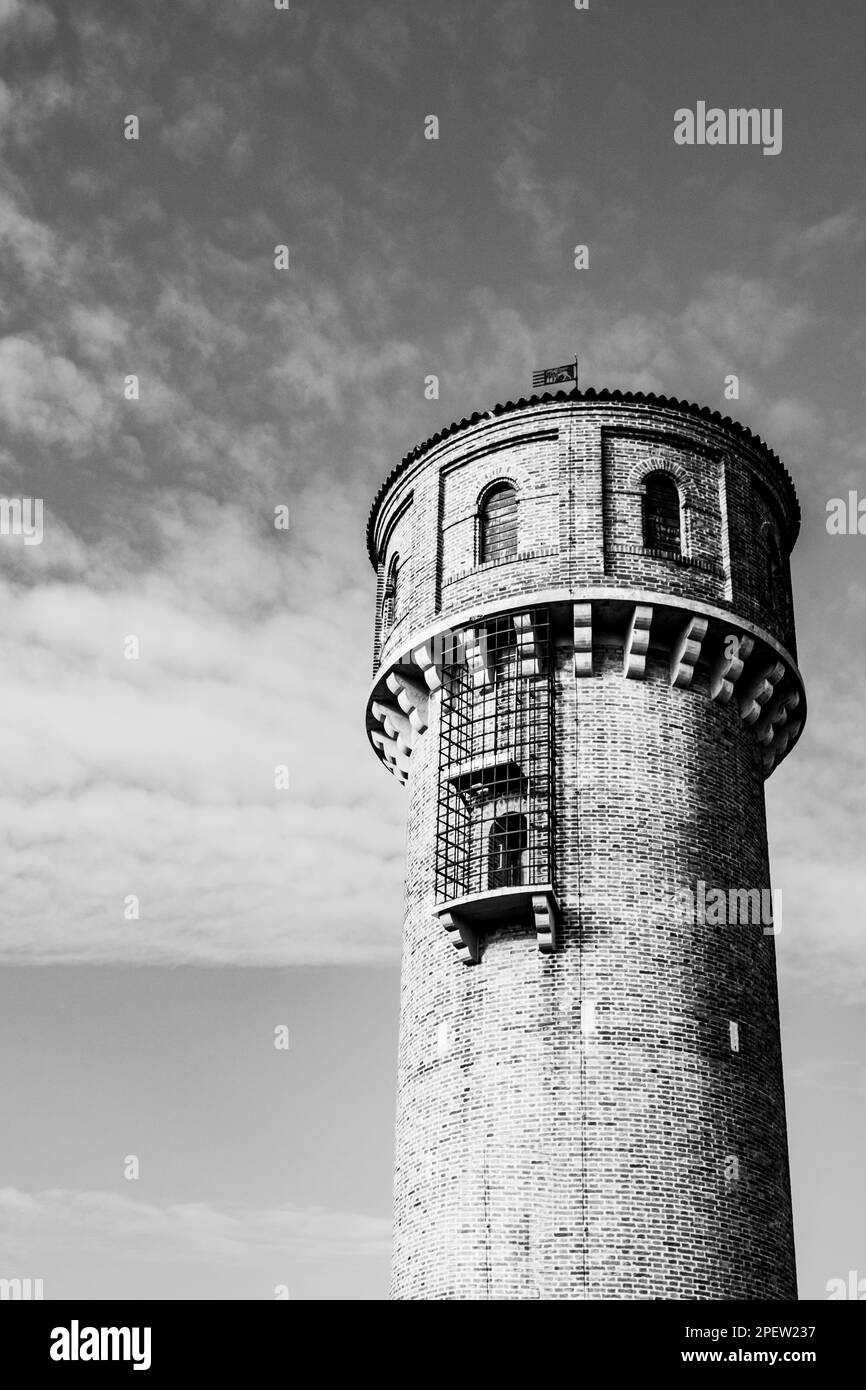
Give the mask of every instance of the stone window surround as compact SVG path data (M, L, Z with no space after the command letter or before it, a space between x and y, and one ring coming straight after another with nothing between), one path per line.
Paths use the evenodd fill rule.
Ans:
M692 519L694 514L701 510L693 482L683 467L667 459L660 458L642 460L631 469L627 480L626 491L640 498L641 552L652 554L654 558L667 559L673 562L691 561L693 557ZM644 545L644 505L647 481L652 475L667 474L674 479L679 494L680 514L680 550L678 554L672 552L664 556Z

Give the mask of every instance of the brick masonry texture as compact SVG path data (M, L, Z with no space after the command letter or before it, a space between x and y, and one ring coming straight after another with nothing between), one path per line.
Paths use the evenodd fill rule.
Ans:
M440 444L399 475L377 510L376 534L383 575L396 552L401 562L397 619L382 647L382 660L399 650L413 632L477 602L560 586L639 587L726 605L730 611L766 629L794 653L792 608L778 618L768 607L760 534L766 524L776 532L789 588L787 557L796 537L799 522L793 490L780 468L769 468L759 441L749 444L718 425L667 407L581 403L542 403L497 419L486 419ZM641 555L641 478L660 467L685 480L686 559L681 564ZM520 557L494 567L475 566L474 519L479 493L494 478L510 478L519 488Z
M484 933L479 964L463 966L433 912L439 716L438 697L411 755L398 1079L393 1296L400 1299L777 1299L797 1297L773 937L757 925L685 923L674 909L674 893L701 880L719 889L770 887L761 752L737 705L710 700L708 664L700 658L688 689L671 686L668 651L651 642L644 679L624 679L622 638L598 632L591 677L577 678L567 635L555 648L556 887L563 920L556 952L541 955L530 927L502 926ZM397 609L391 632L376 632L377 670L384 673L430 628L542 592L580 598L601 588L638 601L647 592L710 605L756 626L794 652L788 559L798 520L793 491L756 445L722 427L667 406L579 402L536 404L456 433L398 474L380 501L375 525L380 578L395 552L401 557ZM642 552L641 481L659 468L675 475L684 498L685 556L680 562ZM500 477L518 486L519 556L501 565L477 565L476 510L480 491ZM783 595L769 607L762 536L775 534L783 560ZM739 1051L731 1050L730 1023L739 1025Z

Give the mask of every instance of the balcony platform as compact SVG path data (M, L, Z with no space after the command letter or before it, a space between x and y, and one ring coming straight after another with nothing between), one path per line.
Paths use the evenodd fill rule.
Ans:
M480 958L480 938L485 932L501 926L532 924L536 932L539 950L546 955L556 950L561 911L553 886L550 882L523 884L478 892L435 905L434 912L448 933L461 961L465 964L477 963Z

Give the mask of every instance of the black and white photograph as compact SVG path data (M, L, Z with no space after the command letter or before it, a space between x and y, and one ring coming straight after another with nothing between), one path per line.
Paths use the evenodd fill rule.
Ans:
M103 1361L158 1376L195 1369L194 1350L168 1354L170 1327L196 1304L211 1356L232 1358L235 1312L259 1330L263 1374L319 1303L591 1301L580 1335L647 1367L646 1327L661 1316L651 1364L805 1361L829 1374L852 1315L829 1304L866 1301L866 734L862 715L866 598L865 9L854 0L23 0L0 0L0 1259L0 1319L27 1375Z

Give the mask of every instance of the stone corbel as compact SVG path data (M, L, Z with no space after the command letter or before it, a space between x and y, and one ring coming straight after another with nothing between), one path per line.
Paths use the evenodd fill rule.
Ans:
M670 665L670 682L672 686L683 689L688 688L691 684L696 664L700 656L702 646L708 627L708 618L693 615L686 623L672 649Z
M650 630L653 614L653 607L639 604L634 606L625 641L624 662L624 676L631 678L641 679L645 676L646 660L650 637Z
M411 726L418 734L423 733L428 726L428 691L410 679L392 672L388 675L386 683L390 691L395 695L398 704L408 718Z
M410 722L409 718L396 705L386 704L374 700L371 707L374 717L382 723L386 735L395 740L399 751L406 755L410 754L417 738L417 732Z
M778 757L781 758L787 751L789 745L797 739L802 727L802 720L794 720L787 724L785 728L778 734L775 742L778 746L777 751Z
M545 954L556 952L558 941L558 919L555 905L549 893L533 894L532 905L538 947L539 951Z
M740 712L744 723L751 725L759 718L765 705L769 702L773 695L775 687L782 678L785 672L784 662L776 661L765 669L750 681L740 701Z
M480 689L491 687L493 683L488 646L486 629L482 627L477 629L467 629L463 635L465 644L466 658L470 669L473 688Z
M540 668L535 632L530 613L513 614L513 624L515 629L519 666L519 675L524 676L531 676L539 674Z
M391 772L401 781L407 781L410 767L410 760L407 754L399 750L396 740L378 731L371 731L370 737L374 745L381 751L383 759Z
M723 652L714 665L710 677L710 696L713 701L722 704L728 704L734 692L734 688L742 675L745 663L754 648L754 638L742 634L737 640L737 651L735 655L729 656Z
M479 939L476 931L455 912L445 911L439 913L439 920L448 933L451 943L456 950L460 961L466 965L478 962L480 958Z
M434 641L430 639L413 651L412 656L422 673L429 690L434 693L442 690L442 665L434 659L436 655Z
M574 639L574 673L576 677L591 676L593 655L592 648L592 603L573 603Z
M764 766L768 776L776 764L785 754L789 746L798 736L802 727L802 720L793 720L785 725L783 729L778 732L769 747L764 753L763 758Z
M769 746L782 728L787 722L790 712L796 709L800 702L799 692L792 691L771 701L762 717L757 724L755 730L757 741L762 745Z

